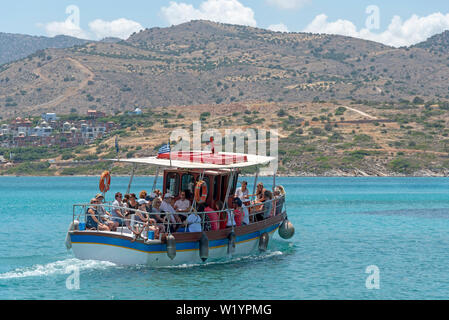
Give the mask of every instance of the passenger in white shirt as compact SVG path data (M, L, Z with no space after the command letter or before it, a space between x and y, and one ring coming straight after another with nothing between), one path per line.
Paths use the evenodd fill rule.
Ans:
M175 202L174 207L175 211L183 213L191 211L190 210L190 206L191 208L190 202L187 198L186 200L186 192L184 191L182 191L180 195L181 197L180 199Z
M176 225L171 225L172 229L173 228L172 232L175 232L180 226L182 222L179 216L177 215L175 210L172 205L174 198L170 193L166 193L163 200L161 205L160 208L161 211L166 213L169 214L170 218L170 222Z
M247 188L247 181L243 181L242 183L241 181L241 188L238 188L235 193L235 197L240 199L243 203L244 202L248 201L249 197L249 192Z

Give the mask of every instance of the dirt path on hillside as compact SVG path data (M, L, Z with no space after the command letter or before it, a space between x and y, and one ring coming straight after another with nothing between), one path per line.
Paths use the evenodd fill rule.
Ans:
M449 153L445 152L429 151L424 150L408 149L399 149L393 148L387 147L389 148L374 149L370 149L364 148L360 149L360 148L356 149L346 150L339 150L336 152L340 153L358 151L362 150L365 151L370 151L377 152L375 151L385 152L396 153L400 152L414 154L412 153L418 154L416 153L423 154L432 154L440 156L448 156L449 154Z
M361 115L369 118L373 120L378 120L378 118L370 115L362 111L346 106L343 106L347 109L360 114Z

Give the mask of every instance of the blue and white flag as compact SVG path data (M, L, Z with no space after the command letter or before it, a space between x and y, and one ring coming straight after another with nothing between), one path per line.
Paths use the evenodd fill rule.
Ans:
M158 155L159 153L159 155L162 154L166 154L171 152L170 146L171 145L167 144L163 146L159 149Z

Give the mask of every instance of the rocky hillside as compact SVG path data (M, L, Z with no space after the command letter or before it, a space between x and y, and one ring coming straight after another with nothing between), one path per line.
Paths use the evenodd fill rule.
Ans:
M299 33L279 33L248 27L213 23L206 21L195 21L168 28L154 28L132 35L128 40L115 43L89 43L65 49L47 49L20 61L0 67L0 116L8 117L54 111L60 113L78 112L82 114L91 107L112 114L139 106L149 107L206 104L211 105L255 101L274 102L278 103L345 100L393 101L410 100L417 95L426 100L449 98L449 53L429 50L425 45L397 49L373 42L342 36Z
M87 43L89 41L67 36L57 36L52 38L39 36L41 37L16 34L0 33L0 65L24 58L40 50L51 48L66 48Z

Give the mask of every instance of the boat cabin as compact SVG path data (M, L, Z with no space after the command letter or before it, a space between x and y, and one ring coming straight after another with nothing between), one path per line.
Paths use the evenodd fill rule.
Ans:
M228 205L231 206L236 189L239 176L238 170L235 170L233 176L231 169L211 170L205 170L205 171L198 169L168 169L164 171L163 188L163 194L170 193L174 196L176 200L180 198L180 193L185 190L186 194L186 198L192 202L194 201L195 187L203 174L202 180L205 182L207 189L207 196L205 204L213 208L216 202L219 201L225 202L229 183L231 183L228 200Z

